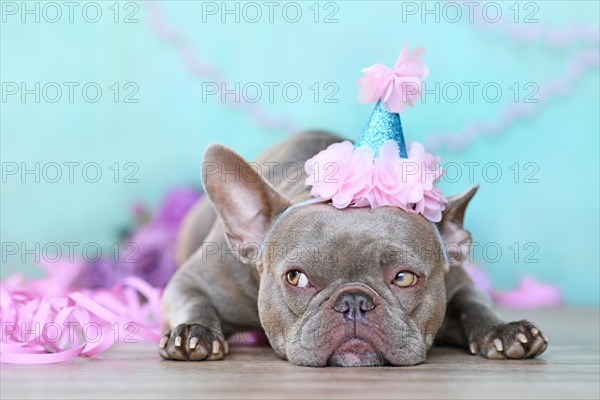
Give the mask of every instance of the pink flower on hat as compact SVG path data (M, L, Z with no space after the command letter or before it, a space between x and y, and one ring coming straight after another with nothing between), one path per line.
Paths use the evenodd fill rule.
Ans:
M371 182L371 171L373 164L373 153L371 149L366 147L355 150L352 143L348 141L334 143L307 161L305 167L308 177L305 183L312 186L311 195L332 201L333 205L337 208L346 208L356 199L362 198L370 190Z
M417 213L434 222L439 222L447 200L434 185L444 172L439 165L439 158L427 153L419 143L411 143L408 158L404 159L399 156L398 144L390 139L379 150L379 157L373 158L373 151L367 145L354 149L352 143L348 141L333 144L306 162L305 168L308 175L305 183L312 186L311 195L326 200L331 200L333 206L340 209L348 207L367 207L376 208L386 206L398 207L405 211Z

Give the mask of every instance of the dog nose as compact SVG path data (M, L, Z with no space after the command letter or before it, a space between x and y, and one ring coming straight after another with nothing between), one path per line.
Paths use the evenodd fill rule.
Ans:
M374 309L375 305L372 298L368 295L359 291L350 292L344 293L338 297L333 307L335 311L345 314L346 317L351 320L358 320L363 318L365 313Z

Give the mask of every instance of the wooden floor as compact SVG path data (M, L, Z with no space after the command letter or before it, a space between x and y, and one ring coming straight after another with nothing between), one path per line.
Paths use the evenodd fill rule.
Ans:
M550 336L550 347L539 359L520 361L492 361L469 355L463 351L449 348L435 347L431 350L428 362L415 367L343 368L316 368L296 367L277 358L268 347L233 347L228 359L218 362L175 362L159 360L154 344L128 344L115 347L94 360L78 360L61 364L33 366L3 364L1 368L1 398L51 398L56 399L117 398L121 399L154 398L168 399L191 398L222 398L233 399L252 398L271 399L288 398L292 399L309 398L343 399L364 398L376 399L397 398L451 399L465 398L484 399L491 398L514 399L532 398L549 399L583 398L598 399L600 394L599 308L573 308L559 310L519 311L503 310L506 317L518 319L526 317L537 323Z

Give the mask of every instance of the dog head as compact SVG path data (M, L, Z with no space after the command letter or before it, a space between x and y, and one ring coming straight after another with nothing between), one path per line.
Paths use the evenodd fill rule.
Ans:
M229 174L203 174L205 189L223 224L229 244L243 262L258 269L260 276L258 309L262 325L275 351L294 364L310 366L343 366L412 365L422 363L445 316L446 298L444 277L449 265L461 262L468 252L469 234L462 227L465 208L478 187L474 187L461 195L450 198L441 223L435 224L417 214L409 213L393 207L337 209L327 204L294 205L263 178L236 153L220 145L213 145L206 152L205 163L210 163Z

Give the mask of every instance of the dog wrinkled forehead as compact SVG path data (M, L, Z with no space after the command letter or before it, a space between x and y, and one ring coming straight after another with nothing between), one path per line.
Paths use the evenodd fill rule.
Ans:
M341 210L326 204L309 201L292 206L279 217L272 227L263 244L264 251L269 250L271 257L279 258L284 257L288 259L293 258L312 257L315 262L322 261L316 258L326 257L334 253L344 257L357 256L361 253L371 253L372 256L391 253L405 257L401 262L408 264L425 262L434 266L447 264L440 235L435 225L418 214L408 213L393 207L382 207L377 209L363 208L349 208ZM286 243L286 249L265 248L276 243Z

